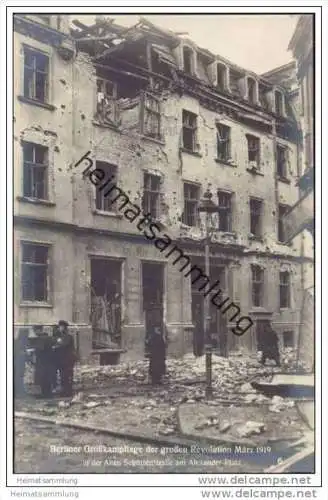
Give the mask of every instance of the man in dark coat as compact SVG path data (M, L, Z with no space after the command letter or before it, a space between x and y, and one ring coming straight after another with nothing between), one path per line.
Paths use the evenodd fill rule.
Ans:
M68 333L68 323L62 319L58 323L58 332L55 338L56 342L54 347L56 359L56 366L59 371L61 384L62 395L69 397L73 395L73 374L75 358L74 338Z
M276 363L277 366L281 366L280 362L279 343L278 336L276 332L272 328L271 324L269 320L264 320L261 324L260 336L259 349L262 353L261 364L265 364L266 359L273 359Z
M148 342L149 358L149 374L151 378L152 385L157 385L161 383L163 375L165 374L166 368L165 360L166 356L166 344L160 327L154 327L154 328Z
M26 350L28 345L28 341L29 331L27 328L20 329L17 337L14 342L14 396L17 397L22 396L25 392L24 380L25 370L25 366L27 359L27 355Z
M41 396L45 398L50 398L52 395L54 366L53 343L52 338L45 333L42 326L36 325L34 328L34 332L36 336L35 349L35 383L40 386L41 392Z

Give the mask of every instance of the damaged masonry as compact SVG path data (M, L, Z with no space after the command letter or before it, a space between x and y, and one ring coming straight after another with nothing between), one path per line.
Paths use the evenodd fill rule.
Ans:
M118 203L105 196L71 167L89 150L93 162L124 189L132 203L143 208L190 260L191 264L205 270L204 240L206 222L197 208L203 195L208 188L219 210L211 216L209 255L211 282L219 281L223 291L254 323L241 338L232 334L233 324L212 305L209 313L210 333L214 346L223 357L240 348L255 352L259 342L260 321L268 317L277 332L282 346L296 346L301 326L301 310L305 281L312 272L311 258L305 255L301 235L286 246L282 216L298 201L299 153L300 134L295 110L298 105L296 72L294 62L264 75L254 74L201 47L182 35L162 30L144 18L130 28L120 26L113 19L97 16L95 24L87 25L76 19L70 24L67 16L44 16L16 14L14 23L16 51L15 126L15 175L24 182L15 182L15 226L17 257L15 280L15 328L43 324L48 331L61 317L67 320L76 337L80 360L85 363L96 357L103 363L144 359L146 338L155 326L166 332L169 357L181 357L188 353L203 354L205 345L204 318L204 296L190 278L186 279L120 212Z

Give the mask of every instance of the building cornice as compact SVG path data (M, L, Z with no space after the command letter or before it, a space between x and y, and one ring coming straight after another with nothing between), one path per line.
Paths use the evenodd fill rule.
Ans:
M36 227L49 229L72 233L75 235L90 235L107 236L112 239L122 240L145 244L149 246L153 246L153 242L147 239L141 234L114 231L107 229L99 229L94 227L80 226L76 224L65 222L19 215L14 215L14 226L19 227ZM300 263L305 262L313 263L313 259L305 257L291 255L280 253L274 253L266 251L251 250L243 246L237 245L226 245L218 243L213 243L209 246L212 253L217 251L228 255L235 255L239 257L254 256L265 257L278 260L283 259ZM203 250L203 243L200 241L177 239L172 239L172 243L183 250L191 249Z

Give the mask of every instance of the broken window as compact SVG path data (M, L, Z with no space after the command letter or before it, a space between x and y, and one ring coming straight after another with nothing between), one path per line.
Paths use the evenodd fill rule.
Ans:
M286 234L284 221L284 217L289 210L290 208L289 206L280 204L278 207L278 241L282 243L286 242Z
M24 97L36 100L42 102L48 102L49 71L49 57L41 52L25 47L24 50Z
M109 212L117 212L117 203L116 198L118 197L119 193L117 189L110 190L110 187L101 190L96 186L96 209L100 211ZM104 162L100 161L96 161L96 168L102 170L105 175L103 185L111 178L112 178L114 182L117 175L117 166Z
M248 101L252 104L256 104L257 102L257 82L252 78L248 78L247 81L247 97Z
M263 204L262 200L261 200L254 198L250 198L250 231L252 236L259 238L262 236L262 216Z
M287 271L282 271L284 272L280 272L280 308L289 308L290 306L290 273Z
M256 307L260 307L263 305L264 283L264 271L261 267L256 265L252 265L251 267L252 285L252 305Z
M224 191L218 191L218 215L219 219L218 224L218 231L231 232L232 228L232 194Z
M230 137L231 130L228 126L221 124L217 124L217 159L226 161L230 159L230 148L231 150Z
M191 48L187 47L183 47L183 67L185 72L190 75L193 73L193 51Z
M227 89L227 69L225 65L220 63L218 63L216 68L217 70L217 86L219 90L223 91Z
M96 119L104 123L115 125L117 125L119 117L118 115L117 96L117 84L109 80L98 77L96 81L97 87L97 106Z
M49 255L49 247L45 245L30 243L22 243L22 258L21 262L22 276L22 282L21 295L22 301L32 301L45 302L49 299L48 284L48 278L49 265L48 261Z
M260 141L258 137L253 136L249 134L246 134L248 145L248 159L250 166L255 166L253 167L259 168L260 160Z
M287 178L288 157L288 150L285 146L277 145L276 150L276 167L277 175L282 178Z
M160 214L160 194L161 180L160 176L154 175L148 173L144 173L144 187L143 202L142 206L144 214L151 214L152 219L157 219Z
M182 114L183 128L183 148L189 151L193 152L197 152L197 115L191 112L183 110Z
M196 226L198 219L198 206L199 202L200 190L199 186L191 183L184 183L184 210L182 220L183 223L189 226Z
M283 342L283 346L286 347L295 347L294 335L294 331L290 330L286 331L284 331L282 336Z
M279 91L275 91L274 95L275 107L275 113L281 116L282 115L284 110L283 107L283 94Z
M146 136L158 139L162 138L161 137L161 122L160 103L159 99L147 93L144 93L143 98L143 112L142 133Z
M44 200L48 198L48 148L40 145L29 142L23 142L23 196L38 199Z

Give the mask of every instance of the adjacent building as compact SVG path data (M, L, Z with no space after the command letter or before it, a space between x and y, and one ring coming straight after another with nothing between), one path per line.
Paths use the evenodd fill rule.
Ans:
M61 318L67 320L78 335L81 358L86 360L101 348L123 350L126 359L140 359L144 357L146 336L156 324L165 328L169 343L169 355L180 356L187 352L202 353L204 345L203 317L204 299L199 290L202 276L182 269L186 261L204 271L204 222L198 212L200 200L208 188L212 193L218 212L211 222L210 271L211 282L219 280L223 296L232 299L243 315L252 317L254 325L241 336L234 335L232 318L211 307L211 330L219 348L226 351L238 348L255 349L257 344L257 318L270 317L283 345L294 346L299 334L303 283L302 268L304 261L300 236L287 244L283 217L299 198L298 177L299 127L292 104L293 95L285 84L244 69L176 34L160 29L145 19L129 29L117 25L113 20L98 17L91 27L75 20L70 28L67 16L15 15L15 126L14 149L15 201L15 328L38 323L49 327ZM175 249L170 253L146 238L132 217L128 218L122 208L127 201L150 216L160 233L168 235ZM116 195L98 187L83 172L92 165L104 171L107 179L114 179L123 194Z

